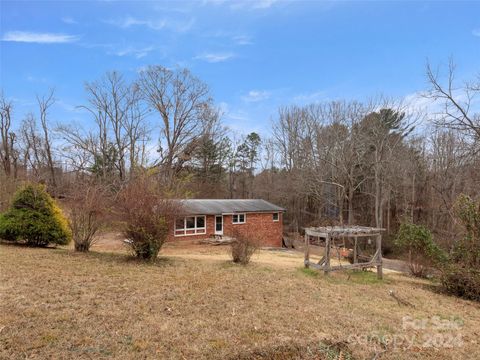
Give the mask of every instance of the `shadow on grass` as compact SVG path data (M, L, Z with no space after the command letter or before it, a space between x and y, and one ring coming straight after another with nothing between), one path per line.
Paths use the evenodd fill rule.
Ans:
M106 263L127 264L153 266L172 266L170 265L181 263L181 260L159 255L161 256L153 260L145 260L139 259L132 255L127 253L113 252L95 251L81 252L62 246L57 246L51 245L43 247L44 246L32 246L22 242L13 242L0 240L0 246L22 249L33 249L40 251L48 252L64 256L68 256L74 258L79 259L83 258L88 259L96 259Z
M308 277L316 278L320 275L320 271L314 269L302 267L303 268L299 268L299 272L303 274Z
M321 278L333 283L342 284L350 284L352 283L362 285L366 285L389 284L393 281L384 277L383 279L378 279L375 272L368 271L348 270L332 272L327 276L324 275L322 271L314 269L301 267L297 270L304 275L311 278Z
M255 266L255 264L254 262L250 262L246 264L236 263L232 260L230 259L228 260L218 260L222 269L246 269L251 268L252 270Z
M440 283L438 278L428 278L416 277L410 274L400 273L395 275L395 282L405 284L414 288L421 289L434 292L439 292L440 287Z
M88 258L98 259L106 262L110 262L118 264L142 265L149 266L159 266L161 267L174 265L176 263L182 262L177 259L159 255L156 259L150 260L145 260L138 258L133 255L126 253L107 252L99 251L78 252L70 250L65 250L67 254L71 256L78 257L84 256Z
M377 284L389 284L391 283L390 279L386 278L384 274L383 279L378 279L376 272L368 271L356 270L350 270L345 272L346 280L348 282L352 282L356 284L370 285Z
M9 246L23 248L47 249L57 249L58 247L57 245L51 244L45 246L41 246L29 244L27 242L23 241L9 241L1 239L0 240L0 245L5 246Z

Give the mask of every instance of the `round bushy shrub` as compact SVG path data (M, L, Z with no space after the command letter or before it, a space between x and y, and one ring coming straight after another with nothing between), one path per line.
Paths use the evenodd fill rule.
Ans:
M233 234L234 238L230 245L231 247L231 256L234 263L238 263L244 265L249 263L251 257L259 247L258 241L254 240L255 238L254 234L245 234L235 230Z
M411 224L413 223L405 222L401 224L396 236L395 245L401 249L407 251L410 271L412 275L422 277L426 276L428 272L428 268L437 266L447 261L447 256L443 250L434 242L433 237L429 229L421 225Z
M123 223L123 233L131 249L137 258L144 260L155 260L168 236L168 224L172 223L177 212L177 205L163 196L163 190L155 177L145 174L139 176L124 187L121 191L118 197L118 208L120 217Z
M12 241L25 241L28 245L35 246L46 246L51 243L62 245L68 244L71 239L71 233L69 229L67 220L63 215L61 210L53 199L46 191L44 185L36 185L30 184L25 186L16 192L11 207L4 213L0 215L0 238Z
M455 213L458 219L464 228L464 236L456 240L452 249L450 257L450 261L441 268L442 274L441 281L443 287L448 293L468 299L480 301L480 203L465 195L460 195L455 206Z
M441 280L443 288L449 293L461 297L472 300L480 301L480 269L470 268L460 264L450 264L443 269Z

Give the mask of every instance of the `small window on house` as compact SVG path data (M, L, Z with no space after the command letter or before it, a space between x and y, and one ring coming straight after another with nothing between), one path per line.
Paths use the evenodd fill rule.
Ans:
M242 224L246 222L246 216L243 212L242 214L234 214L232 217L232 223L235 224Z
M274 222L278 222L279 220L279 213L273 213L273 220Z

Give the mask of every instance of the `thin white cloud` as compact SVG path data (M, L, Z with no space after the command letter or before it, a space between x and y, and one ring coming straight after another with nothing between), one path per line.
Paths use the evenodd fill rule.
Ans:
M253 44L253 42L250 36L244 35L238 35L233 37L233 41L238 45L249 45Z
M476 28L478 29L474 29L472 32L473 35L479 37L480 37L480 28Z
M104 22L108 24L116 26L124 29L139 26L150 28L148 29L159 31L157 30L168 29L177 32L182 33L188 31L194 24L195 20L191 18L185 21L178 21L162 19L142 19L130 16L126 16L125 18L104 20Z
M78 106L74 105L69 102L68 102L58 99L55 103L56 107L57 105L59 106L66 111L73 113L85 113L85 109L82 108Z
M204 0L200 3L202 3L202 5L222 5L228 2L226 1L228 0Z
M58 33L39 33L23 31L9 31L4 34L1 40L4 41L14 42L35 43L49 44L60 43L69 43L77 41L79 37L75 35L64 34Z
M426 97L424 92L419 91L414 93L408 94L404 97L404 101L406 105L413 110L420 111L426 111L433 112L433 108L435 105L435 101L430 98ZM434 109L437 110L439 109Z
M414 111L422 112L427 113L432 117L436 116L443 115L445 110L445 102L442 100L430 98L427 91L420 91L412 93L406 95L403 100L404 104L409 108ZM468 99L467 94L460 89L453 90L453 95L455 99L460 105L465 107L468 102L470 103L470 108L473 112L480 108L480 98L476 98Z
M221 113L224 114L228 113L229 111L229 104L226 102L220 102L218 105L218 107Z
M200 60L205 61L210 63L214 63L223 62L231 59L235 57L236 56L232 53L204 53L193 58L196 60Z
M180 33L184 33L189 31L195 24L195 19L193 18L189 18L188 20L182 21L171 21L167 22L167 27L171 30Z
M271 7L276 3L279 1L277 0L263 0L247 1L243 1L239 0L241 1L234 1L230 2L230 8L234 10L239 9L267 9Z
M223 30L219 30L215 31L208 31L200 35L206 38L218 38L233 42L234 45L249 45L253 44L253 42L252 37L246 34L241 34Z
M78 22L73 18L69 16L66 16L61 18L61 21L67 24L77 24Z
M104 21L107 23L123 28L129 28L135 26L145 26L151 29L155 30L159 30L163 29L166 25L166 20L162 19L152 20L144 20L129 16L122 19L110 20Z
M252 2L254 3L252 7L255 8L260 9L264 9L269 8L274 5L277 1L278 0L259 0Z
M278 0L204 0L200 3L204 6L228 6L232 10L258 10L271 8L275 4L281 2ZM286 4L287 0L286 0L281 1Z
M34 83L46 83L48 82L47 78L43 77L39 77L31 75L27 75L26 78L27 81Z
M236 112L230 112L226 114L226 117L229 119L237 121L245 121L249 120L249 118L247 114L243 111L238 111Z
M315 103L325 99L325 95L326 95L324 91L315 91L317 92L305 93L299 94L293 97L293 101L297 103L305 103L303 104L310 103Z
M242 100L246 102L257 102L261 101L266 100L270 97L271 93L267 91L255 90L250 90L247 95L243 96L242 95Z
M112 54L123 57L124 56L133 56L138 59L142 58L148 55L155 48L152 46L141 48L136 48L130 46L116 51Z

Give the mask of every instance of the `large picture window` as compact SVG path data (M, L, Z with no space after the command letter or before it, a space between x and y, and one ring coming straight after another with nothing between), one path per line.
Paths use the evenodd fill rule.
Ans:
M232 215L232 223L235 224L242 224L246 222L246 214L244 213L240 214L236 214Z
M206 234L206 216L189 216L182 218L177 218L175 221L175 236L185 236L201 234Z

